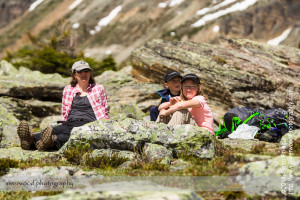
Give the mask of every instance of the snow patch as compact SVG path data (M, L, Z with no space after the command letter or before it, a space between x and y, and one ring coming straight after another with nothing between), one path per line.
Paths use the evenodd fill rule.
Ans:
M289 28L287 29L279 36L273 39L268 41L267 44L269 44L275 46L279 45L279 44L287 38L292 29L293 28Z
M106 26L115 18L122 9L122 7L123 6L119 5L110 12L109 15L101 19L97 24L97 26L95 26L95 30L90 30L90 34L93 35L97 32L101 31L102 28L100 27Z
M95 30L91 30L88 32L92 35L94 35L96 33Z
M104 53L107 55L111 55L112 53L112 51L110 50L108 50Z
M182 3L184 0L171 0L169 4L170 7L173 7Z
M38 0L34 2L30 5L30 6L28 10L30 12L34 10L35 10L36 7L44 1L45 0Z
M118 14L122 9L122 6L120 5L118 6L110 12L108 16L103 18L98 22L98 26L107 26Z
M74 0L76 1L69 6L69 10L71 10L78 6L83 0Z
M203 15L207 13L208 12L210 12L218 9L225 6L230 4L238 0L226 0L212 7L207 8L203 8L203 9L197 11L196 14L199 15Z
M182 3L184 0L171 0L161 3L159 3L158 6L160 8L166 8L167 6L172 7L173 7Z
M217 12L210 14L206 15L196 22L191 25L193 27L199 27L204 25L209 21L211 21L225 15L233 12L240 11L244 10L253 5L258 1L256 0L245 0L245 1L237 3L228 8L224 10L221 10Z
M159 3L158 6L159 8L163 8L167 7L168 4L166 3Z
M72 29L78 29L80 25L78 22L76 23L75 23L72 25Z
M217 24L216 26L214 26L213 30L215 33L219 32L220 28Z

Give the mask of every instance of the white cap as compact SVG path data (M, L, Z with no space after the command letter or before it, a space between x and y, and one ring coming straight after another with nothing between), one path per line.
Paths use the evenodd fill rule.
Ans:
M73 74L75 70L78 71L85 69L89 69L92 70L87 62L80 60L82 61L77 61L73 64L72 68L72 72Z

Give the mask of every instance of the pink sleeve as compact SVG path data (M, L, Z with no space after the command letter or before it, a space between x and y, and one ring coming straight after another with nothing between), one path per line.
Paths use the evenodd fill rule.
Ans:
M201 104L201 107L204 107L204 102L205 104L206 100L204 96L196 96L192 98L195 99Z
M61 107L62 111L62 120L65 121L67 120L67 103L66 101L67 97L66 99L67 91L67 87L65 87L63 91L62 100L62 109Z

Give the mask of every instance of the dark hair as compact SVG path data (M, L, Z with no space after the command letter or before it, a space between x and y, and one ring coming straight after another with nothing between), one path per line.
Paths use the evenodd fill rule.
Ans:
M72 73L72 78L70 82L70 85L73 87L75 87L78 82L76 78L75 79L74 74L77 72L73 72L75 73ZM96 83L94 78L93 77L91 73L89 81L90 84L95 84Z
M191 80L198 85L198 90L196 96L199 95L204 96L207 101L208 99L204 93L203 93L201 89L200 84L196 83L197 82L191 79L188 80ZM183 84L184 80L181 84L180 96L182 100L187 101L188 100L183 94Z

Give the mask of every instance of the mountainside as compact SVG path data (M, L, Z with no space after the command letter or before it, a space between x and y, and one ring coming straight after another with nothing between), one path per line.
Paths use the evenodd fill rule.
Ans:
M1 10L1 18L0 41L0 57L5 56L5 50L14 51L21 47L29 41L26 35L27 31L43 40L47 38L60 29L70 28L73 39L78 51L83 50L87 55L100 60L108 54L112 54L118 64L127 61L132 50L150 40L156 38L160 38L166 41L187 41L213 43L219 43L220 38L246 38L262 42L268 42L275 45L282 44L298 48L300 40L300 2L296 0L218 0L211 1L207 0L168 0L164 1L158 0L153 1L127 0L106 1L92 0L62 0L35 1L29 0L21 2L0 0Z

